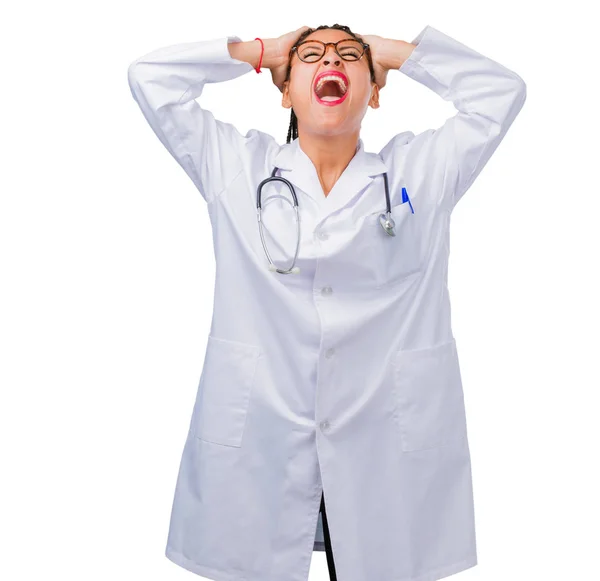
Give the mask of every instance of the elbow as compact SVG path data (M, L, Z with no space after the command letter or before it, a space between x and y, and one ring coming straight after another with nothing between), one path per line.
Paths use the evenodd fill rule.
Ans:
M527 95L527 87L524 81L522 81L521 92L521 100L522 104L526 101Z
M519 77L518 87L516 94L516 114L518 114L522 109L527 97L527 87L525 82Z
M127 71L127 78L129 87L134 98L138 101L138 95L142 92L144 84L143 75L143 67L140 62L140 59L136 59L136 60L129 64Z
M136 60L130 63L127 70L127 76L129 85L132 86L136 83L137 76L138 70L138 61L136 58Z
M527 86L525 82L522 77L520 77L517 73L513 73L515 82L515 87L514 92L516 97L516 101L522 106L526 100L527 96Z

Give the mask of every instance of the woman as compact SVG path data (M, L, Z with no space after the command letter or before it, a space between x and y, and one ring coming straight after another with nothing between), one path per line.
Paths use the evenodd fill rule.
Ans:
M131 91L152 129L193 181L207 203L212 227L216 266L213 316L202 371L175 490L166 554L174 563L216 581L306 581L313 551L326 549L331 580L433 581L477 565L470 458L461 375L451 323L447 278L450 214L498 146L526 100L525 82L515 73L428 25L411 43L377 36L357 36L346 26L312 28L304 27L275 39L243 41L234 36L170 46L137 59L128 69ZM399 70L453 103L458 112L435 130L396 133L378 154L367 152L358 134L368 106L376 108L389 69ZM282 106L292 109L287 144L281 145L270 135L253 128L243 136L233 125L217 119L195 101L207 83L229 81L263 66L282 93ZM298 209L288 203L296 194Z

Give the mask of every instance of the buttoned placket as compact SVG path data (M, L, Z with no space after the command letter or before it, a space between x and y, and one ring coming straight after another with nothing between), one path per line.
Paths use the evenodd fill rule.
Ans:
M317 375L319 383L325 381L327 386L327 380L331 375L330 362L336 353L336 349L332 346L326 347L328 341L327 326L327 306L329 301L333 299L334 292L333 287L329 284L319 286L317 283L319 276L315 277L315 285L314 292L319 294L325 300L321 301L315 296L315 301L321 322L321 327L324 335L322 339L324 362L322 357L319 357L319 363L320 369ZM326 243L329 239L330 235L322 225L314 231L315 237L319 242L319 245L323 248L322 242ZM326 418L318 422L319 429L323 434L327 433L331 426L331 420ZM317 260L317 270L323 270L327 260L322 258Z

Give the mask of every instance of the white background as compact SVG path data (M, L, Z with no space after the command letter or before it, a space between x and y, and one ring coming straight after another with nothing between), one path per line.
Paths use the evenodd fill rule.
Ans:
M360 3L129 1L101 3L51 2L14 3L2 16L2 141L0 231L0 453L0 578L14 581L55 578L70 580L190 580L197 577L163 557L174 486L200 373L211 318L214 266L210 225L204 199L152 132L130 94L126 67L137 57L165 45L237 34L242 40L275 37L304 25L345 24L358 34L374 34L411 41L427 23L517 72L527 82L528 100L495 154L455 209L452 217L450 277L454 332L460 350L473 466L479 566L456 575L465 581L598 579L600 461L598 409L600 382L599 300L599 144L597 23L578 1L552 9L548 3L517 1L392 2ZM367 151L378 151L396 133L438 127L455 112L451 103L397 71L390 71L379 110L368 109L361 132ZM205 88L200 104L244 132L257 127L285 143L290 115L267 70ZM312 553L311 581L328 580L325 553Z

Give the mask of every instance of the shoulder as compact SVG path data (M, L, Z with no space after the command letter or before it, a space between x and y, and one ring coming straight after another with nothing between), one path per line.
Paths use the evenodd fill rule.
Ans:
M266 132L256 129L250 129L243 137L243 141L240 148L237 151L241 165L241 169L248 175L261 175L267 171L273 160L286 145L280 146L274 136Z
M436 129L428 129L417 134L411 131L399 133L392 137L381 150L379 154L388 169L395 195L400 195L396 192L405 186L411 199L417 199L421 205L425 204L435 206L439 205L443 200L444 196L443 192L448 186L449 177L446 173L447 146L441 147L435 138Z
M410 147L416 145L426 137L426 131L418 135L411 131L404 131L393 136L384 146L379 153L385 163L392 163L395 161L397 156L407 152Z
M250 129L244 137L244 143L240 155L256 163L261 161L265 163L279 152L283 146L279 145L274 136L258 129Z

